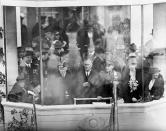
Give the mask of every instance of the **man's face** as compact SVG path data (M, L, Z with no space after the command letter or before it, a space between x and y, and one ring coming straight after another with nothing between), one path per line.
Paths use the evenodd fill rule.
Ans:
M60 34L55 34L55 40L59 40L60 38Z
M155 79L158 78L159 74L159 72L157 72L153 74L153 78Z
M40 56L40 51L35 51L35 55L38 59Z
M94 55L95 51L93 50L88 50L88 54L90 58L91 57Z
M106 66L106 72L108 72L112 71L114 66L113 65L112 63L107 63Z
M48 53L43 53L42 56L42 60L44 61L48 59L49 57Z
M47 32L46 34L45 32L45 36L50 39L53 39L53 34L51 32Z
M44 24L46 21L46 19L44 18L41 19L41 24Z
M92 67L92 61L90 60L86 60L85 59L84 64L85 71L90 71Z
M39 44L37 42L33 41L32 42L32 47L34 48Z
M137 59L135 58L129 58L128 63L130 70L135 70L135 69L137 65Z
M29 64L31 64L32 60L32 56L27 56L24 58L26 63Z

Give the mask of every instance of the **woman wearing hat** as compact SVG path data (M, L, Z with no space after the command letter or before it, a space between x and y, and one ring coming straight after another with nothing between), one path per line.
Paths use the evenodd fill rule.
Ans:
M149 92L148 96L149 98L149 100L156 100L160 99L163 95L164 91L164 81L163 77L160 73L160 70L158 68L154 67L150 69L151 76L149 80L148 88L147 88Z
M53 41L53 43L50 49L51 49L51 52L57 56L59 56L61 60L61 58L66 54L65 48L64 50L66 43L65 41L54 40L56 41Z
M142 78L141 69L136 68L138 67L138 63L136 58L136 54L134 53L130 53L129 56L128 60L128 64L127 66L123 68L121 81L120 86L121 84L120 93L120 94L123 99L125 103L134 103L139 101L137 100L140 100L142 96L142 82L143 84Z

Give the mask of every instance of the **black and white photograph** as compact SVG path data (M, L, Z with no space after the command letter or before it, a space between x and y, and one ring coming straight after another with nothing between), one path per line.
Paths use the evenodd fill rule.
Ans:
M166 131L166 67L166 0L0 0L0 131Z

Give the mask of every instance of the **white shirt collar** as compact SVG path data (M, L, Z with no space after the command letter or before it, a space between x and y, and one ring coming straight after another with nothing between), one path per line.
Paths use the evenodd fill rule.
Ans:
M91 72L91 70L85 72L87 77L88 76L89 76Z
M155 79L152 79L149 84L149 90L151 90L155 82Z
M25 61L25 65L28 67L31 67L31 64L27 64Z

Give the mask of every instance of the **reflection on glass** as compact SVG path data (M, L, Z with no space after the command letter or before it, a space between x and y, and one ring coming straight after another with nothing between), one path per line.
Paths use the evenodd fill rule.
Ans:
M6 78L5 65L4 55L3 48L0 48L0 97L3 97L1 96L5 97L6 95L6 90L5 88L6 84L5 86L6 82Z
M41 18L46 19L41 22L42 50L43 71L44 81L44 104L50 105L55 104L74 104L74 98L101 98L96 101L102 101L102 97L106 98L113 97L113 87L114 75L120 79L120 74L125 63L125 54L129 44L130 44L130 22L129 15L125 16L122 12L125 8L120 8L111 10L106 7L74 7L64 8L41 8ZM115 16L109 17L110 19L105 22L101 19L107 19L107 14L104 15L104 10L115 12ZM89 104L95 101L87 100L78 102L80 104ZM109 27L104 24L110 20ZM105 101L105 102L110 103L109 99ZM34 38L34 40L38 38ZM112 48L114 45L114 49Z
M27 27L24 23L24 18L25 16L22 12L20 15L20 19L21 23L20 21L21 25L21 43L23 47L26 47L28 43L28 31Z
M37 100L36 101L36 103L40 103L40 61L39 45L37 42L37 40L32 42L29 38L34 35L31 35L30 33L31 31L28 32L28 28L32 28L33 25L29 26L28 25L31 21L31 16L29 16L27 8L21 8L20 15L20 19L21 21L19 26L21 27L20 33L21 39L21 46L14 47L14 49L15 47L17 52L12 55L14 55L19 54L17 55L18 63L18 74L13 86L9 92L8 98L10 101L19 102L25 102L32 103L33 99ZM35 11L34 14L36 14L36 11L34 10Z
M154 52L144 55L146 56L141 55L141 49L137 48L135 43L131 43L130 39L130 15L129 6L116 6L112 7L74 7L52 8L41 8L38 13L34 7L30 12L27 8L22 8L21 11L20 21L21 46L17 47L18 55L18 75L9 94L9 100L19 102L32 102L33 98L38 103L42 102L46 105L56 105L71 104L75 103L74 100L78 100L76 104L90 104L94 102L103 102L110 103L112 97L114 100L115 86L117 89L118 100L127 103L133 103L146 101L150 101L155 99L159 99L163 96L164 88L164 80L158 68L154 67L154 61L158 60L158 55L163 54ZM40 96L42 90L44 95Z

